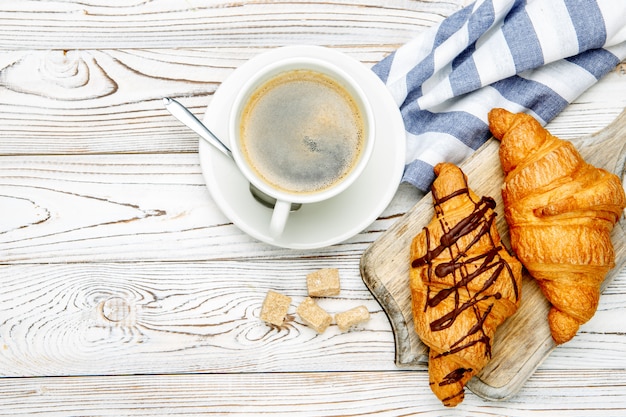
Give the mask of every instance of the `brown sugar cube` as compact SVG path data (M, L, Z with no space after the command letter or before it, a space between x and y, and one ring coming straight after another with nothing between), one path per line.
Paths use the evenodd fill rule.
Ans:
M311 327L319 333L323 333L330 324L331 324L332 318L325 310L318 306L312 298L306 297L298 307L296 311L299 316L301 317L305 324Z
M365 306L359 306L341 313L337 313L335 316L335 321L340 330L344 332L351 328L353 326L366 321L369 320L370 316L369 312Z
M291 297L286 296L272 290L268 291L262 306L260 317L263 321L270 323L277 326L281 326L283 323L291 302Z
M328 296L334 296L340 294L340 278L338 269L334 268L325 268L309 273L306 278L307 282L308 294L313 297Z

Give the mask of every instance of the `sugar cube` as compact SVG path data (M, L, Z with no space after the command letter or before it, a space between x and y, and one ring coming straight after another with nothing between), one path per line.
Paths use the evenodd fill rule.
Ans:
M369 312L365 306L359 306L343 312L335 314L335 321L337 325L342 332L346 331L353 326L363 322L369 320L370 316Z
M340 293L340 280L338 268L325 268L309 273L306 278L309 297L335 296Z
M260 318L264 321L277 326L282 326L291 302L292 298L271 290L269 290L263 303L261 311Z
M296 311L299 316L301 317L305 324L311 327L319 333L323 333L332 321L332 317L311 298L307 296L298 307Z

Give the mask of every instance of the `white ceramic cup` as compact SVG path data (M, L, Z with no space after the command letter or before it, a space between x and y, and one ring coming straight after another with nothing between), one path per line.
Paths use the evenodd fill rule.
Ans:
M375 132L373 111L367 97L358 83L342 70L331 63L321 59L306 57L291 57L273 63L261 69L243 85L235 99L230 113L229 124L230 147L236 163L246 179L264 193L277 200L272 212L269 228L271 236L278 237L283 233L289 217L292 203L308 204L320 202L332 198L348 188L360 176L368 162L374 146ZM240 135L243 111L253 94L268 81L282 73L296 70L306 70L324 74L342 86L352 98L359 110L363 124L363 136L361 150L350 171L331 186L315 192L293 192L274 186L262 178L252 167L248 159L243 153Z

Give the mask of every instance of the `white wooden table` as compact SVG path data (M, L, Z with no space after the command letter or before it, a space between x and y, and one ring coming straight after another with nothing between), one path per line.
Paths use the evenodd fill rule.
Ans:
M214 92L235 68L253 56L274 47L296 43L330 46L370 65L464 5L466 1L345 0L316 1L129 0L4 0L0 5L0 377L0 415L190 415L194 414L361 415L483 415L618 416L626 413L626 269L604 292L596 315L571 342L556 349L516 395L502 402L486 401L469 392L456 410L444 409L428 388L426 370L408 371L395 368L393 335L387 317L365 286L358 271L363 251L421 197L411 187L401 186L389 208L370 227L344 243L318 250L300 251L281 249L257 242L233 226L212 201L202 177L198 157L198 138L167 113L160 98L175 97L201 117ZM342 277L342 295L319 302L331 313L364 303L373 315L359 330L341 334L334 325L320 336L297 320L283 330L272 330L259 320L260 305L269 288L293 296L294 305L306 295L305 274L323 267L338 267ZM549 125L552 132L566 139L588 134L607 126L626 106L626 68L624 63L578 99Z

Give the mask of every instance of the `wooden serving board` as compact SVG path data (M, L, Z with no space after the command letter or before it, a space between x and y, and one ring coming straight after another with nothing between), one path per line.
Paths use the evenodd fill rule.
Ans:
M396 349L395 363L399 367L424 369L428 360L427 348L419 339L413 328L409 282L409 254L411 241L430 221L433 215L432 199L429 193L422 199L365 251L361 259L361 272L363 280L388 315L394 333ZM535 370L555 347L547 321L549 305L536 283L524 270L521 305L517 312L498 328L493 346L492 361L466 385L472 392L487 399L498 400L504 399L516 393ZM510 249L508 230L504 217L501 190L503 179L498 153L500 142L492 138L460 166L468 177L470 187L480 196L488 195L496 199L497 226L503 242ZM604 168L616 174L624 181L626 156L626 109L612 124L596 134L572 141L586 160L593 165ZM623 215L611 234L616 254L615 268L608 273L603 285L606 286L621 269L626 261L626 221Z

